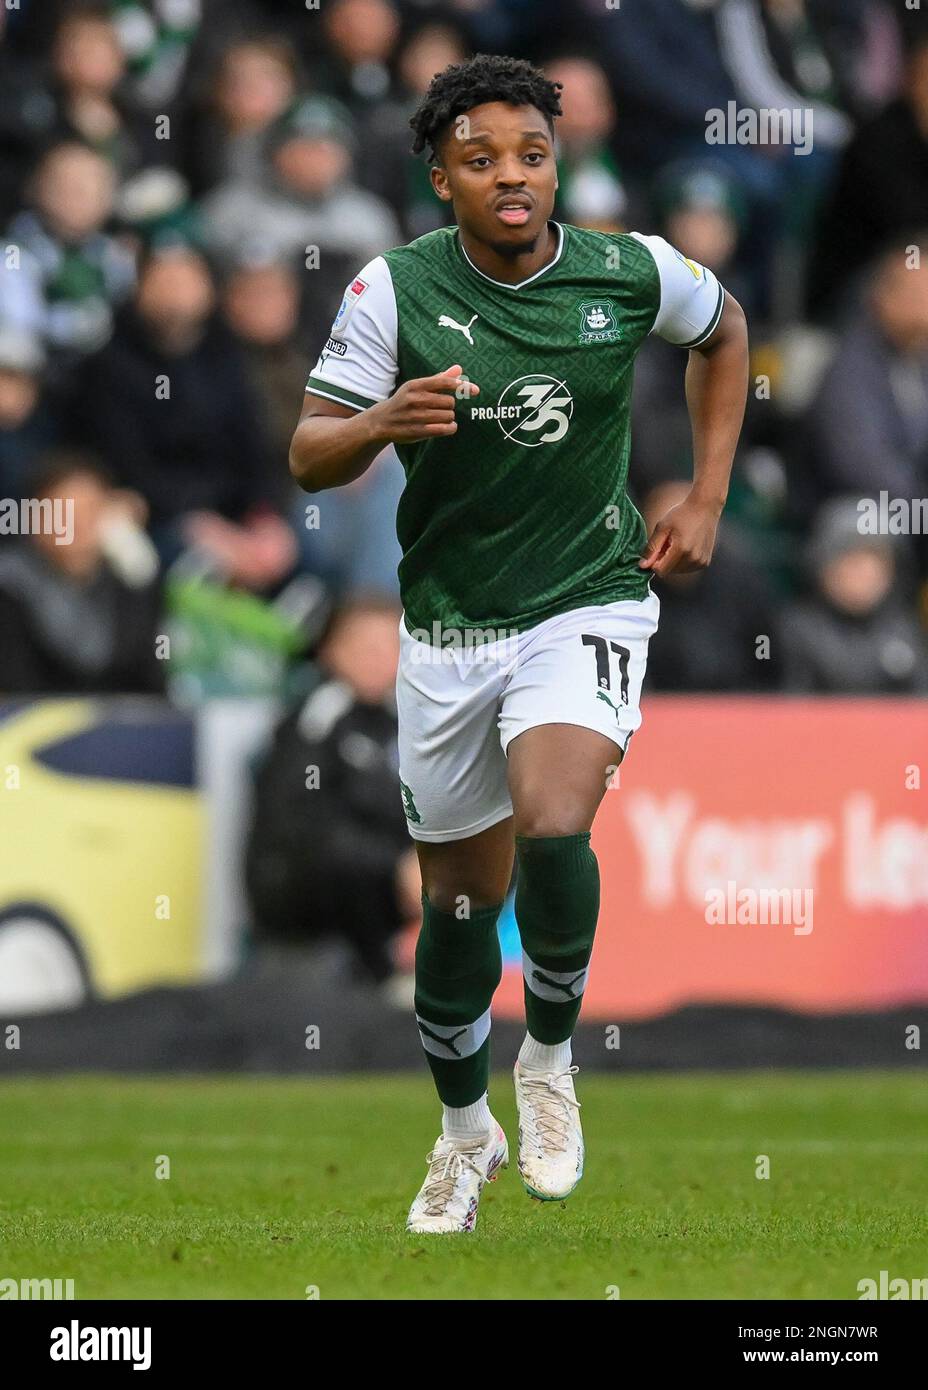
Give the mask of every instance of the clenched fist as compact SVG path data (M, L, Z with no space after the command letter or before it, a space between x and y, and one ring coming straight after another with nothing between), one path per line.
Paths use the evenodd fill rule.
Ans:
M455 433L458 427L454 417L456 400L469 398L479 394L479 387L463 378L461 365L454 365L441 374L404 382L390 398L369 409L370 422L384 440L393 443L411 443Z

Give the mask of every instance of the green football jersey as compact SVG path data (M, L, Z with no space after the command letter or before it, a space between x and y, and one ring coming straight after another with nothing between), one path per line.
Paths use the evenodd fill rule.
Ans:
M373 260L348 287L328 340L306 386L308 391L362 410L386 398L404 381L435 375L458 362L481 394L456 400L456 434L396 447L407 477L397 514L400 589L407 629L440 646L460 632L509 635L576 607L645 597L650 579L638 564L646 539L644 524L627 495L633 363L644 340L653 331L684 347L696 346L712 334L722 314L724 292L711 272L682 256L660 238L597 232L555 223L557 254L542 270L517 285L498 282L479 271L466 255L456 228L443 228Z

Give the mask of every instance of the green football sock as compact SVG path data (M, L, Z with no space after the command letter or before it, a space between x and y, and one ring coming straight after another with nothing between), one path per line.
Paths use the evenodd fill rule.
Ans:
M468 919L435 908L423 892L423 920L417 944L415 962L415 1009L420 1036L440 1099L446 1106L463 1107L477 1102L487 1090L490 1058L490 1004L502 973L502 962L496 922L503 904L472 910Z
M573 835L549 837L515 836L518 867L515 910L523 951L524 996L528 1034L542 1044L553 1045L567 1040L573 1032L580 1010L599 911L600 887L598 863L590 844L590 831Z

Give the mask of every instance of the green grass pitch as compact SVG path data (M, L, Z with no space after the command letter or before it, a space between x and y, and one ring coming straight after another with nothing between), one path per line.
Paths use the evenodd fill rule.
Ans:
M678 1299L858 1298L857 1282L882 1270L911 1280L928 1275L925 1175L928 1170L928 1092L923 1073L751 1073L579 1077L587 1147L586 1176L568 1203L541 1204L525 1195L515 1167L516 1126L510 1077L495 1076L490 1100L511 1141L512 1164L483 1195L477 1231L469 1237L410 1237L403 1230L407 1208L424 1175L424 1158L437 1132L437 1113L427 1077L355 1077L342 1079L73 1077L0 1083L2 1182L0 1186L0 1278L74 1278L76 1298L305 1299L314 1287L323 1299ZM755 1177L760 1154L769 1157L770 1179ZM170 1178L156 1178L159 1155L170 1159Z

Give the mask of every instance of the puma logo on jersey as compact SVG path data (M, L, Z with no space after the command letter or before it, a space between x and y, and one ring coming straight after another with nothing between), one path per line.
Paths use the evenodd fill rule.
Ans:
M479 315L475 314L466 326L459 323L449 316L442 314L438 320L438 326L452 329L458 331L464 335L471 346L474 346L474 341L471 330Z

